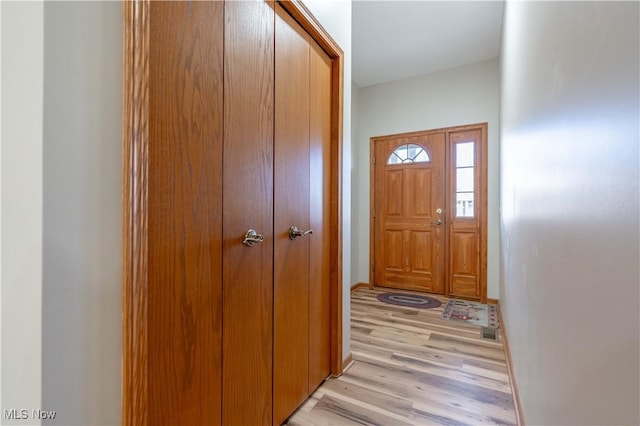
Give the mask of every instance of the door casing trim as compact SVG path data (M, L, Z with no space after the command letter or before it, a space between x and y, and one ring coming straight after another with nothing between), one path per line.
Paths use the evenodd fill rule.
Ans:
M480 147L480 172L481 176L480 189L481 198L479 223L480 245L480 273L479 282L481 303L487 303L487 257L488 189L488 123L480 123L420 131L373 137L370 138L370 234L369 289L376 289L374 264L375 254L375 225L374 221L375 211L375 143L392 139L400 138L419 137L436 133L446 133L445 144L449 146L449 133L473 130L480 130L481 134ZM449 298L449 288L447 282L449 271L448 264L449 260L447 255L444 267L444 296ZM445 158L447 181L449 181L449 171L448 158ZM449 253L449 246L448 236L445 236L445 252ZM449 191L448 186L445 195L447 205L449 205Z
M148 330L147 317L148 295L148 228L149 206L148 200L149 98L149 10L152 0L132 0L124 3L124 78L123 99L124 103L123 160L123 214L122 325L123 329L122 346L122 425L146 426L148 422ZM343 91L344 54L339 46L300 0L280 0L279 2L323 49L332 60L331 119L331 163L330 212L331 310L330 314L331 330L331 374L339 375L343 372L342 335L342 199Z

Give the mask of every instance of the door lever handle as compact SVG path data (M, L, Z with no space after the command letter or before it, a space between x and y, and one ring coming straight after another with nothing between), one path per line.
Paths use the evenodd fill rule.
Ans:
M437 219L435 222L431 222L435 225L440 225L442 224L442 220L441 219Z
M298 236L299 237L305 236L309 234L313 234L313 231L310 229L306 231L302 231L298 230L296 226L291 226L289 230L289 237L291 240L295 240Z
M245 234L243 242L242 242L245 246L252 247L257 243L260 243L264 241L264 236L260 234L258 234L255 230L251 229L249 229Z

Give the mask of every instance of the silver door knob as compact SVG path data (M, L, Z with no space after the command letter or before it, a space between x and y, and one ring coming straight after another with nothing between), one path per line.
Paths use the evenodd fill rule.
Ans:
M246 233L244 237L243 244L249 247L253 247L256 243L260 243L264 241L264 236L260 234L258 234L255 230L251 229L249 229Z
M440 225L442 224L442 220L441 219L438 219L434 222L432 223L436 225Z
M438 208L437 210L436 208L436 213L438 214L442 214L443 212L444 211L440 208Z
M313 231L310 229L306 231L302 231L298 230L296 226L291 226L289 230L289 237L291 240L295 240L298 236L299 237L305 236L309 234L313 234Z

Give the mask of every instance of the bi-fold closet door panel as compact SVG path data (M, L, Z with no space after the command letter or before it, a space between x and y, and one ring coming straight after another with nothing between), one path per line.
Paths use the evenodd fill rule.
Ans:
M148 424L193 425L263 425L283 422L329 374L330 339L329 300L330 125L331 61L290 16L271 1L196 2L152 2L149 9L149 217L148 350ZM251 228L264 238L250 247L243 244L243 237ZM290 226L314 233L289 239Z
M223 211L223 324L222 425L247 425L270 424L272 420L273 284L273 188L274 76L274 12L272 3L262 2L226 1L225 6L224 60L224 88ZM265 240L250 247L242 244L242 238L250 228L263 236Z
M136 405L146 403L146 417L148 425L203 425L219 422L221 407L222 342L222 185L223 101L223 4L216 2L153 2L149 7L148 118L148 254L147 311L148 331L145 342L137 342L144 348L147 343L146 365L147 387L138 394L148 400L136 401Z
M310 45L310 162L309 166L310 178L309 196L310 200L309 208L310 226L314 233L310 243L309 300L309 395L315 390L330 373L331 330L330 312L331 308L330 277L331 272L330 251L331 236L329 223L331 203L330 197L331 173L331 79L332 61L326 54L312 39Z
M276 9L275 62L274 237L274 424L280 424L302 403L329 374L330 353L329 230L329 197L331 64L329 59L304 30L279 5ZM291 227L295 227L302 235L290 235Z
M308 397L309 347L309 242L315 235L309 234L291 239L289 233L293 225L304 233L309 230L309 51L308 35L279 7L276 14L275 59L275 154L274 253L275 258L274 288L274 424L279 424L287 418L293 409Z
M273 283L273 170L274 5L264 2L197 2L154 2L150 5L149 116L149 337L148 371L149 377L149 425L268 424L272 423ZM250 248L242 244L242 237L250 227L263 235L264 241Z

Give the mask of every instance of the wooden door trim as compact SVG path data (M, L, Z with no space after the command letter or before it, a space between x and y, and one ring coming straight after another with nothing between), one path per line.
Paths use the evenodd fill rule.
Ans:
M449 133L458 132L470 130L480 130L481 134L480 147L480 172L481 176L480 189L482 196L480 208L480 275L479 282L481 303L487 303L487 257L488 189L488 123L482 123L473 124L397 134L370 137L370 248L369 289L375 289L375 271L374 267L375 253L375 149L375 143L400 138L420 137L438 133L446 133L445 145L449 145ZM449 287L446 282L449 278L448 265L449 259L448 255L445 259L445 272L444 276L445 284L444 296L449 297ZM445 194L447 206L450 202L450 192L448 189ZM449 171L450 167L446 166L446 180L450 181ZM445 237L446 251L448 254L448 235Z
M146 426L148 422L148 378L147 369L148 347L147 334L148 244L148 221L149 211L148 198L149 96L149 0L125 1L124 99L123 231L123 283L122 400L122 424Z
M374 142L384 140L378 137L370 137L370 159L369 163L370 169L370 225L370 229L369 238L370 242L369 281L368 285L369 289L373 290L375 286L375 210L375 147Z
M148 227L149 207L148 203L149 93L149 8L152 0L133 0L125 2L124 13L124 117L123 148L124 152L123 179L123 259L122 280L123 292L122 325L123 329L122 346L122 425L146 426L148 422L148 340L147 308L148 304ZM331 236L331 373L336 376L343 372L342 341L342 174L343 87L344 54L338 45L323 28L300 0L287 0L279 2L325 51L332 60L331 127L331 213L330 222Z
M483 123L479 125L481 133L480 168L481 166L480 175L481 175L480 190L482 196L482 200L480 208L480 290L481 303L487 303L487 283L488 251L488 154L488 123Z

